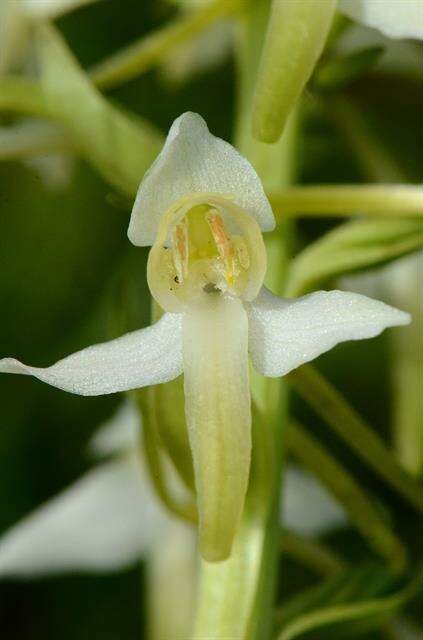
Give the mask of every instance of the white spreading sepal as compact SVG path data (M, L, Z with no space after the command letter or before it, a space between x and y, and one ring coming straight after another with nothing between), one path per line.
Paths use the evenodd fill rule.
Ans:
M275 223L273 214L259 178L250 163L233 147L227 142L211 134L203 118L197 114L188 112L176 119L169 132L165 145L140 185L132 213L127 237L136 245L143 246L152 245L155 240L161 217L176 202L189 193L212 193L224 195L255 218L263 231L273 230Z
M28 366L12 358L0 359L0 372L31 375L55 387L80 395L94 396L129 390L172 380L182 373L181 328L181 316L177 314L165 314L158 322L150 327L126 334L112 341L92 346L73 354L46 368Z
M297 299L288 299L275 296L263 287L258 297L251 303L247 305L249 318L249 347L254 367L263 375L273 377L283 376L299 366L312 360L341 342L375 337L388 327L408 324L411 320L410 315L381 302L358 294L339 291L319 291Z

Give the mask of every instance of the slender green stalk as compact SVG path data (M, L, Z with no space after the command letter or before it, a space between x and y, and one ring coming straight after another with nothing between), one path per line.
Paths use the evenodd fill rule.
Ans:
M180 521L172 520L162 533L157 544L153 545L146 558L146 576L147 586L143 585L143 590L145 594L147 610L147 637L151 640L187 640L191 630L194 611L196 582L195 533L194 528Z
M203 7L195 10L148 35L102 62L91 70L91 79L99 88L110 88L129 80L143 73L172 53L178 46L201 33L216 21L232 13L242 5L242 0L216 0L211 3L205 3Z
M143 432L144 436L143 441L144 446L143 450L149 472L149 476L152 482L153 488L157 496L167 510L174 515L190 522L196 522L197 518L196 505L188 500L181 500L181 497L176 495L170 479L167 473L164 465L163 452L157 427L156 420L156 413L151 408L153 388L139 390L134 393L134 397L140 409L140 412L143 417Z
M286 217L320 216L329 217L342 217L357 213L361 215L367 215L383 217L398 217L423 216L423 186L400 184L396 185L386 184L370 185L319 185L291 187L282 191L268 193L277 221L282 220Z
M413 326L406 332L395 333L392 338L393 363L392 390L394 414L393 423L394 440L399 459L405 468L411 473L418 475L423 474L423 424L421 372L421 361L423 353L423 344L421 322L421 261L416 260L414 268L409 270L407 282L403 279L400 287L392 286L385 282L385 291L392 295L392 303L409 307L413 313ZM363 173L367 179L383 182L407 181L408 177L399 164L397 158L392 156L385 148L382 140L371 130L366 121L364 113L351 102L342 96L329 100L325 104L340 130L346 137L360 162ZM408 292L406 297L402 292Z
M255 136L261 141L271 143L277 141L281 134L291 111L294 107L311 75L315 65L322 52L329 31L336 6L336 0L306 0L285 2L273 0L271 12L254 96L253 129Z
M323 544L305 536L302 536L291 530L283 529L281 536L281 552L317 573L324 576L329 576L339 572L346 568L347 564L337 555L330 549Z
M39 84L26 78L10 76L5 78L0 79L0 110L5 111L16 112L27 115L45 117L49 117L49 111L46 99Z
M407 182L407 177L368 125L363 114L355 105L352 100L348 99L341 95L335 96L331 94L330 98L323 103L331 118L348 141L355 152L364 174L370 180L384 183L388 182L392 183Z
M386 622L421 590L423 582L423 572L421 567L416 576L402 589L386 597L373 599L351 604L333 604L310 611L288 623L277 637L277 640L292 640L312 631L320 634L319 630L338 624L349 625L350 629L354 629L354 623L363 623L364 629L380 626L381 622ZM361 627L357 627L358 634L350 637L357 637ZM326 635L319 635L319 637L326 637L330 632Z
M354 450L359 457L364 460L388 483L393 487L413 506L419 511L423 513L423 488L410 476L406 473L396 461L392 453L378 435L348 403L340 393L311 365L304 365L289 375L289 380L295 389L314 409L343 441Z
M379 511L354 479L333 457L328 454L318 441L313 438L299 422L295 421L290 424L287 436L288 450L319 478L339 501L348 513L351 520L363 535L370 547L374 549L393 569L398 570L404 568L405 556L405 549L401 543L387 525Z

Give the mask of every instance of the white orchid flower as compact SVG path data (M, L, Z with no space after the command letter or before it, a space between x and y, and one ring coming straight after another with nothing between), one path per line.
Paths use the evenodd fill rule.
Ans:
M397 38L423 39L423 4L422 0L340 0L339 6L339 10L352 19L365 25L376 29L380 31L388 37Z
M168 556L170 551L186 558L189 554L194 557L193 527L171 516L163 509L153 493L147 472L137 451L139 435L139 415L132 402L126 401L118 410L96 433L90 443L90 450L102 461L72 485L36 509L0 537L0 576L24 578L79 571L88 572L105 572L121 570L143 559L151 559L152 555ZM304 535L317 535L344 524L346 520L344 511L311 476L295 467L288 467L283 488L283 525ZM171 570L167 565L167 580Z
M165 312L162 318L152 326L125 335L113 341L93 346L72 355L47 368L30 367L10 357L0 361L0 371L30 375L59 388L82 395L99 395L164 383L184 373L186 418L193 455L199 514L200 546L203 556L209 560L222 560L230 554L231 544L242 512L249 474L251 439L251 418L249 376L249 355L255 369L264 376L278 377L315 358L340 342L374 337L387 327L406 324L411 320L408 314L358 294L335 291L321 291L296 299L278 298L262 286L266 270L266 253L261 231L272 230L275 224L271 208L254 168L228 143L212 135L200 115L185 113L173 123L163 149L140 184L128 231L129 239L138 246L152 245L149 256L147 278L152 295Z

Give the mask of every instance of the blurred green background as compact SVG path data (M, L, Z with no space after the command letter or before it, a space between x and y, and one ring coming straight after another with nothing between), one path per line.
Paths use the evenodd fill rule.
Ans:
M116 193L84 161L73 158L71 182L60 188L50 188L33 168L21 161L0 163L0 356L13 356L42 367L71 352L110 336L114 294L127 277L138 282L141 301L138 326L148 323L149 298L145 280L146 250L133 248L125 236L132 203ZM0 404L2 412L0 435L0 532L5 531L24 515L79 477L92 464L85 448L88 438L117 405L118 397L84 398L67 394L28 377L0 376ZM142 572L136 567L124 573L104 576L78 575L30 581L4 581L0 583L0 626L2 638L25 640L43 638L121 640L139 638L144 619ZM156 69L108 94L166 131L174 118L187 109L201 113L215 135L231 139L236 88L233 59L182 86L170 86ZM363 77L348 88L348 96L364 109L366 119L412 181L423 181L423 87L412 80ZM170 5L152 0L105 0L74 12L57 23L82 65L86 68L169 19L174 14ZM319 360L320 368L388 440L391 417L388 340L384 335L364 345L347 343ZM362 179L361 168L328 113L316 108L310 94L299 156L301 182L356 182ZM398 528L405 537L423 529L415 513L343 448L297 399L294 403L296 411L374 493L383 497L393 506ZM337 223L318 219L298 224L297 242L299 248ZM341 533L335 543L351 557L366 553L357 533ZM287 562L280 590L284 593L309 577Z

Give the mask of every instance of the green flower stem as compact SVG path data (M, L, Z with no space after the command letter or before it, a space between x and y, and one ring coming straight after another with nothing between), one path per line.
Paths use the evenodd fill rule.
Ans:
M183 17L173 21L168 25L150 34L119 52L93 68L90 75L93 82L100 88L110 88L129 80L145 72L170 54L182 43L198 35L218 20L225 17L240 8L243 0L216 0L211 3L204 2L204 6L188 13Z
M355 152L364 175L370 180L383 183L400 183L407 182L407 176L392 157L367 123L363 113L357 108L352 100L340 95L331 94L329 99L323 102L324 107L332 120Z
M387 525L379 511L359 485L332 456L328 454L318 441L313 438L301 424L296 421L290 424L287 435L287 442L289 451L321 480L343 506L349 515L351 520L360 531L371 548L383 558L395 570L400 570L404 567L406 553L404 547Z
M282 221L287 217L319 216L330 217L342 217L357 213L361 215L367 215L385 217L398 217L423 216L423 186L400 184L396 185L386 184L371 185L320 185L292 187L278 192L272 192L268 194L277 220Z
M39 84L31 80L21 77L10 76L0 79L0 110L7 112L17 112L26 115L45 117L50 115L46 99Z
M143 443L144 444L143 451L149 472L149 476L157 496L165 508L172 514L189 522L196 522L197 518L197 511L194 503L188 500L182 501L180 497L175 495L171 484L171 480L166 472L162 447L158 431L155 412L151 410L151 394L155 388L139 389L133 393L143 419L143 432L144 436Z
M284 529L281 534L281 542L280 546L282 553L286 555L320 575L325 576L330 576L343 570L347 567L347 563L322 543L317 542L313 539L300 535L293 531Z
M251 384L254 399L252 463L249 488L240 528L236 536L231 556L226 562L214 564L202 563L197 613L194 634L195 639L267 640L271 637L277 560L280 547L279 502L280 497L282 454L282 425L285 420L287 405L286 388L280 380L265 379L252 371ZM268 0L257 0L240 19L237 35L237 50L239 70L239 106L236 136L239 150L249 158L267 187L277 189L288 184L293 172L293 156L295 132L295 119L287 135L276 145L270 146L253 140L250 129L251 99L256 75L258 52L261 46L267 21L269 6ZM284 288L287 260L287 234L280 230L267 238L268 258L268 284L279 294Z
M392 218L376 220L372 219L350 220L338 226L310 244L291 261L286 294L295 297L317 288L321 288L322 284L339 276L361 269L367 269L381 265L400 257L421 249L423 245L423 219Z
M194 611L197 567L195 553L195 531L193 527L181 522L172 521L168 523L166 530L161 533L157 544L153 544L147 555L145 580L147 584L142 585L145 596L147 612L147 637L151 640L188 640L191 629Z
M289 375L289 381L302 398L320 415L336 434L378 473L383 479L400 493L414 508L423 514L423 489L416 480L403 470L383 441L378 435L348 403L338 391L311 365L304 365Z
M273 0L272 7L255 90L253 118L253 131L258 140L270 143L277 141L283 130L289 115L300 96L323 50L336 7L336 0L307 0L284 2Z
M352 604L335 604L322 607L298 617L286 625L278 636L276 640L292 640L312 631L318 633L320 637L327 637L331 633L329 627L338 623L344 627L349 624L350 628L354 629L354 623L362 623L365 630L374 626L380 626L381 622L389 621L392 617L398 611L421 591L423 584L423 571L420 567L414 578L403 588L392 595L382 598L376 598ZM319 629L328 628L330 633L321 636ZM356 628L360 633L360 627Z
M62 129L52 123L26 123L8 126L9 127L0 127L0 160L6 160L32 157L37 155L41 155L59 153L68 153L73 151L72 141L67 137Z

